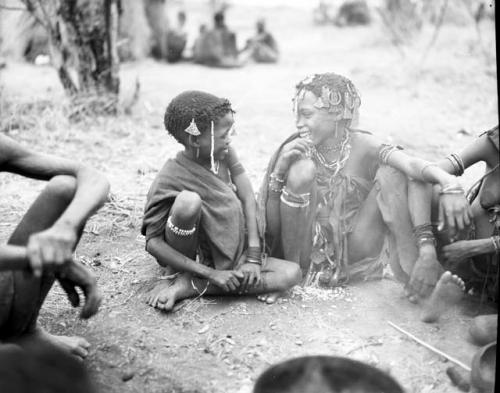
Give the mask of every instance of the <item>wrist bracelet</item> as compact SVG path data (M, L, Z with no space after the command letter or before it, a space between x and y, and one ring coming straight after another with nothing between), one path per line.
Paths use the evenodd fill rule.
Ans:
M443 187L440 192L440 195L447 194L464 194L464 190L462 186L460 184L454 183L456 184L448 184Z

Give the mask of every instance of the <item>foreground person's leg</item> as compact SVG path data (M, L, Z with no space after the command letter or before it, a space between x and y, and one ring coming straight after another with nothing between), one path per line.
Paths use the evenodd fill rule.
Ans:
M20 272L12 272L0 273L6 275L11 275L11 283L14 289L8 318L0 328L4 340L15 341L21 339L20 343L37 341L51 343L68 352L84 357L88 354L89 343L81 337L53 336L37 326L38 313L55 279L53 273L46 273L38 278ZM26 245L31 235L51 227L66 209L73 199L76 189L76 180L68 176L57 176L50 180L46 187L31 206L9 239L9 244L22 246Z

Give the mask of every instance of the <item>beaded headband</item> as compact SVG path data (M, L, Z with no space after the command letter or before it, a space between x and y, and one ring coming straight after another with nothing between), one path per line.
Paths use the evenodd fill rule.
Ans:
M360 96L352 82L348 80L346 82L346 90L343 95L344 101L344 105L342 105L342 94L340 91L331 89L330 87L325 85L321 87L321 96L317 98L314 107L320 109L325 109L332 113L342 114L342 119L353 119L355 110L361 105ZM300 83L301 87L296 93L295 97L293 98L294 108L294 112L297 114L299 102L303 100L307 90L306 86L312 83L316 75L312 75L307 77Z

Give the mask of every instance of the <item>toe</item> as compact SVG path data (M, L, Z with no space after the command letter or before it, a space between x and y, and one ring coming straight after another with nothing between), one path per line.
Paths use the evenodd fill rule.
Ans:
M88 350L90 347L90 343L86 340L84 338L80 338L79 342L79 346Z

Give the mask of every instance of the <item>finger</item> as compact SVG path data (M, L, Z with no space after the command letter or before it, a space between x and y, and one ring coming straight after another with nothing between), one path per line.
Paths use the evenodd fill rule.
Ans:
M438 231L442 231L444 227L444 208L442 204L442 203L439 204L438 221Z
M467 227L469 227L471 223L471 214L470 207L468 206L466 206L465 209L463 216L464 225Z
M457 212L455 219L457 224L457 229L458 231L462 231L465 227L464 222L464 216L463 212Z
M455 218L452 212L448 209L445 212L446 220L451 236L454 236L456 232Z
M235 290L239 288L241 284L240 280L236 277L234 275L230 280L235 287Z
M246 273L243 279L243 280L240 285L240 293L244 291L246 291L249 281L250 277L251 277L250 273Z
M90 283L86 285L83 289L85 296L85 303L82 308L81 315L80 313L81 318L85 319L89 318L97 313L102 300L102 298L98 290L97 283L94 277L91 277Z
M255 274L252 270L252 272L250 272L249 277L248 284L246 288L245 287L245 291L247 291L251 288L253 287L255 279Z
M34 246L36 247L28 247L27 253L30 261L30 265L33 275L38 278L41 277L42 273L42 260L38 247Z
M55 261L56 256L55 255L55 249L51 246L47 247L41 247L41 251L42 261L43 264L49 264L53 265Z
M227 286L230 292L231 290L232 292L236 290L237 288L231 278L227 281Z
M237 277L237 278L241 280L242 278L243 280L244 274L240 271L233 271L233 273L232 271L233 275Z
M59 278L59 282L61 286L66 293L69 300L73 308L74 307L78 307L80 303L80 300L79 295L75 288L74 284L68 280L60 279Z

